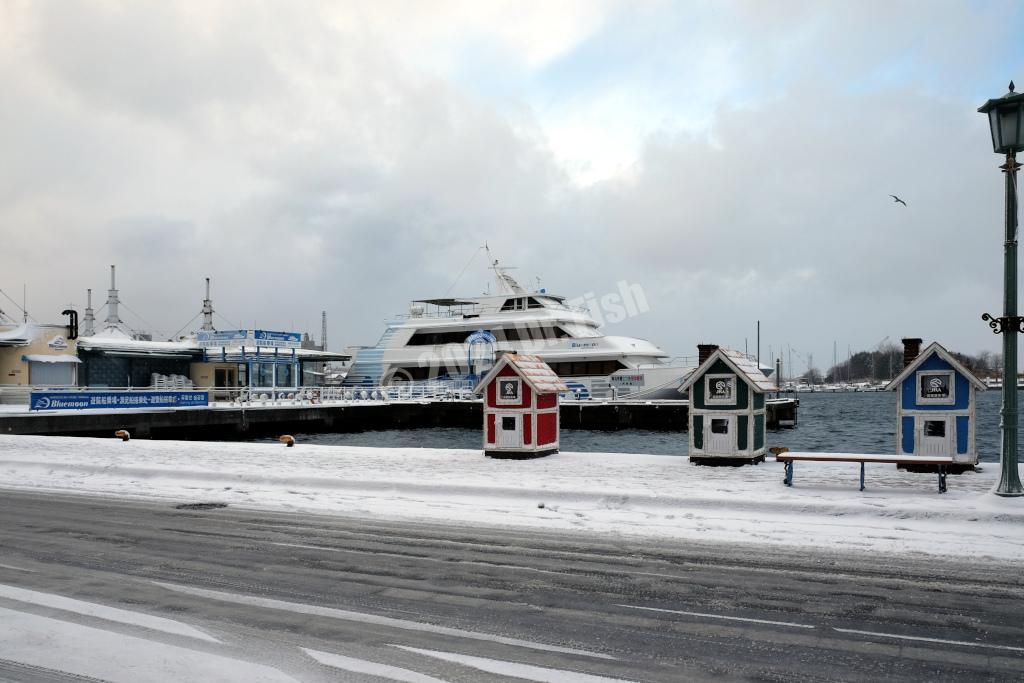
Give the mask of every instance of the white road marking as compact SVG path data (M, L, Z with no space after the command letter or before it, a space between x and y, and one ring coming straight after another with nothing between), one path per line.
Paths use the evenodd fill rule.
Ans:
M125 610L96 603L91 603L54 594L41 592L0 584L0 597L26 603L34 604L125 624L147 628L170 634L195 638L219 644L221 641L189 625L176 621L143 613Z
M219 683L300 683L296 679L272 667L237 659L230 650L227 656L148 639L152 635L139 633L130 635L0 607L0 658L30 666L60 671L110 683L138 683L142 681L215 681Z
M406 630L426 632L468 639L493 642L518 647L611 660L617 659L605 654L478 632L439 626L431 624L340 609L232 593L154 581L152 583L173 591L229 602L298 613L315 615Z
M777 621L704 613L639 606L619 604L617 606L633 609L644 610L665 613L679 614L689 616L754 623L810 629L817 628L813 625L809 625L791 622Z
M632 683L624 679L613 678L565 670L554 669L530 665L446 652L420 649L401 645L391 645L394 647L419 654L466 666L490 673L542 683Z
M30 573L37 573L37 571L24 568L11 565L4 564L0 564L0 568L10 569Z
M324 652L305 648L300 648L307 654L322 664L354 673L361 673L404 683L448 683L445 681L410 670L370 661L353 658L333 653Z
M966 641L960 641L925 637L875 632L861 630L837 628L833 627L833 630L843 633L917 641L963 646L1003 650L1017 652L1024 652L1024 647L1009 646Z
M471 560L446 559L381 551L363 550L281 542L269 542L268 545L342 553L393 557L401 559L448 564L462 564L505 569L512 569L547 574L564 575L573 572L542 569L528 566L499 563L493 563Z

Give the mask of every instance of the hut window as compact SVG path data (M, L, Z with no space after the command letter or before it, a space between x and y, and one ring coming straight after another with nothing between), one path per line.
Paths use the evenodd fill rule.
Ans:
M713 418L711 421L711 432L715 434L728 434L728 428L729 420L724 418Z
M927 420L924 424L924 436L929 437L935 437L944 438L946 435L946 420Z
M705 403L712 405L733 405L736 401L736 376L731 374L709 374L705 376Z
M514 417L506 416L502 418L502 431L514 431L516 428L516 421Z
M954 390L954 372L918 372L918 399L921 404L951 404L955 403Z
M499 378L497 382L497 404L519 404L521 400L521 380L510 378Z

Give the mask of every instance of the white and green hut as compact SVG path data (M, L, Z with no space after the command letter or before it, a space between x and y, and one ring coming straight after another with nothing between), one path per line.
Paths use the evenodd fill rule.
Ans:
M733 464L762 462L765 456L766 406L766 394L778 390L774 382L764 375L756 362L742 353L709 345L701 345L701 363L687 378L680 387L680 393L689 393L689 451L691 462L698 464Z

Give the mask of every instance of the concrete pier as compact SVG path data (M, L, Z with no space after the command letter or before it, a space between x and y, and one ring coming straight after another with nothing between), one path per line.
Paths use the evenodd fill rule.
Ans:
M112 413L84 411L0 414L0 434L19 434L109 437L118 429L128 430L133 438L196 440L240 440L291 433L340 433L381 430L441 427L479 429L482 423L482 403L478 401L359 403L332 405L291 405L248 407L219 407ZM663 431L686 431L689 407L685 401L615 402L563 402L560 412L562 429L610 430L639 429ZM795 424L798 402L794 398L768 402L768 427L773 428Z

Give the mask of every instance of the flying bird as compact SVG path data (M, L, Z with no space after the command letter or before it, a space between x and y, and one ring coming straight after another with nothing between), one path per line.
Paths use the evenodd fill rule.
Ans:
M894 202L903 204L906 208L907 205L906 202L901 199L895 195L890 194L889 196L893 198Z

